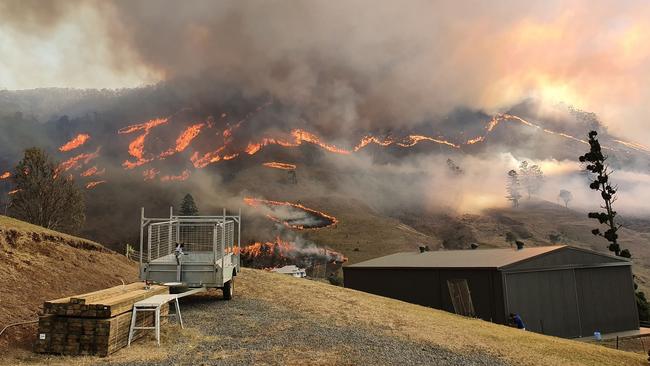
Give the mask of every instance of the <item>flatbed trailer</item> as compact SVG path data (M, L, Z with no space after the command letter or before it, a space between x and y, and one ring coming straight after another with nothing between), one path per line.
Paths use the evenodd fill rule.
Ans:
M140 229L140 276L142 280L178 287L197 288L201 287L222 289L226 300L232 298L234 290L234 278L240 271L240 255L241 211L236 215L228 215L224 208L222 216L175 216L171 207L169 218L147 218L142 207Z

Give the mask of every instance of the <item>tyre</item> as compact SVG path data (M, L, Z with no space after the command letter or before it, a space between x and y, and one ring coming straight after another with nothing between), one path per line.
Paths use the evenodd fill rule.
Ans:
M230 300L233 298L234 290L234 278L229 281L225 283L223 289L222 288L223 294L223 298L226 300Z

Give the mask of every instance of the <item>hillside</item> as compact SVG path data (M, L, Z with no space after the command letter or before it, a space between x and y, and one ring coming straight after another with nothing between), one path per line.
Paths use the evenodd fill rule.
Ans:
M33 225L4 216L0 216L0 291L0 311L1 327L11 323L36 319L38 310L43 301L91 291L120 284L122 280L128 283L136 280L138 275L137 266L123 256L108 249L97 243ZM35 334L35 325L9 329L0 339L0 349L19 343L24 343Z
M162 347L155 347L151 338L103 359L49 357L31 354L26 351L13 352L5 363L28 365L43 363L67 365L106 364L150 365L173 364L258 364L281 365L316 364L324 365L405 364L477 365L644 365L644 356L580 342L550 337L471 319L428 308L313 281L293 278L260 270L245 269L238 279L235 298L231 301L222 301L218 292L182 299L181 303L186 329L182 331L172 325L165 327Z

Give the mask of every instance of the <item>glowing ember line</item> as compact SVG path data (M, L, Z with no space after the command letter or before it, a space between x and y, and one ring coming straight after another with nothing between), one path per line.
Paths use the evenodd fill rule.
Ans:
M82 165L87 164L92 160L96 159L99 155L101 148L102 147L98 147L96 151L92 153L86 153L80 154L69 159L59 164L56 170L60 172L63 171L67 171L71 169L79 169Z
M269 162L261 164L263 165L263 166L271 168L286 170L295 170L297 166L294 164L278 162Z
M0 179L7 179L11 177L12 175L9 171L5 172L0 175Z
M417 144L422 141L429 141L450 146L455 148L459 148L461 147L448 141L444 140L437 139L426 136L418 135L410 135L400 142L396 144L403 147L411 147Z
M23 190L21 189L18 189L10 191L6 194L10 195L13 195Z
M338 220L334 217L322 212L303 206L304 205L288 202L276 201L246 197L243 201L248 205L252 207L258 207L262 205L270 206L283 206L290 207L306 211L313 214L317 216L323 217L330 221L331 223L325 226L320 226L316 228L309 228L304 226L298 225L290 225L285 221L271 215L265 215L270 219L276 222L281 223L290 228L299 230L310 229L320 229L332 226L337 224Z
M105 169L100 170L96 167L98 166L94 166L79 174L84 177L94 176L92 175L98 176L102 175L105 173Z
M633 142L629 142L620 140L613 140L616 142L630 148L648 153L650 153L650 148L647 147L641 144Z
M468 145L472 145L477 143L482 142L484 141L486 137L484 136L478 136L478 137L471 139L470 139L465 143Z
M359 143L355 146L353 150L356 152L365 147L369 144L372 143L385 147L389 146L395 142L393 139L388 137L383 140L380 140L379 138L372 136L368 135L368 136L363 137Z
M86 143L90 138L91 137L87 134L78 134L78 135L59 148L59 151L64 152L70 151L79 147Z
M160 180L164 182L169 181L184 181L188 179L190 175L190 174L189 170L185 170L179 175L166 175L161 177Z
M104 180L100 180L102 181L93 181L86 184L86 189L90 189L94 188L99 185L107 182Z
M153 168L145 170L144 170L142 174L144 178L145 181L154 179L159 173L159 171Z

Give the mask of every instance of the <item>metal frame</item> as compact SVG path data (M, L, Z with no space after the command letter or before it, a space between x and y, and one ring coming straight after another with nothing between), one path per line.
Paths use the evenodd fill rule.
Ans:
M221 288L240 271L241 225L241 210L235 215L229 215L224 208L222 215L214 216L185 216L175 215L171 206L168 218L149 218L145 216L144 208L141 209L140 222L140 238L139 259L141 279L153 282L164 283L175 282L178 286L201 287L214 287ZM183 244L191 247L184 255L180 255L175 251L177 243L188 240L188 235L192 242Z

